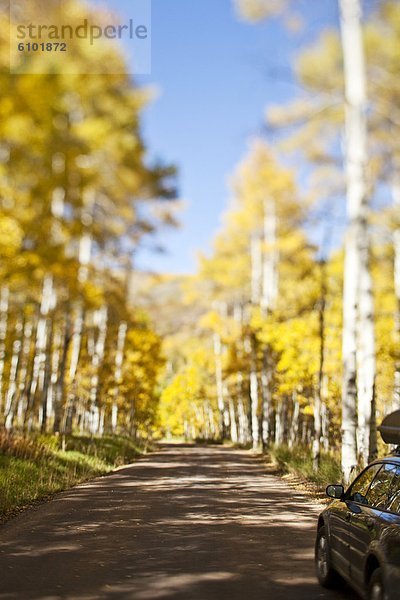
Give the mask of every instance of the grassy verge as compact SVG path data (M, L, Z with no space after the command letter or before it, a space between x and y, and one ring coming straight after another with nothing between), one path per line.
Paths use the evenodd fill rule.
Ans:
M313 462L311 449L300 447L290 449L286 446L281 446L277 447L272 447L269 452L272 459L282 473L293 475L292 482L298 484L314 494L318 497L323 499L326 486L332 483L339 483L342 478L340 463L340 459L333 455L324 453L321 454L320 465L318 471L313 471Z
M130 439L119 437L88 438L72 436L65 439L61 450L59 438L51 436L44 436L34 439L8 435L3 433L0 437L0 520L4 520L28 505L94 477L105 474L118 466L132 462L141 452Z

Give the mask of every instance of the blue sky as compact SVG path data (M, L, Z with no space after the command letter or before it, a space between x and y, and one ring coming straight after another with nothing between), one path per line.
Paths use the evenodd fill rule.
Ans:
M323 27L337 25L337 0L296 0L306 26L301 35L290 34L280 22L275 20L255 26L240 21L235 14L232 0L152 0L152 74L138 77L140 85L156 85L160 90L160 96L143 114L143 133L151 154L178 165L180 195L187 202L186 210L181 214L182 228L162 235L158 239L165 247L165 254L158 254L146 249L140 251L137 260L140 267L150 270L173 273L194 272L196 265L195 255L198 250L207 250L220 224L220 218L229 198L228 178L246 151L248 139L261 132L266 105L291 100L298 92L290 75L290 65L299 48L316 36ZM129 0L114 0L107 3L129 15ZM270 76L273 69L283 71L284 77L279 80Z

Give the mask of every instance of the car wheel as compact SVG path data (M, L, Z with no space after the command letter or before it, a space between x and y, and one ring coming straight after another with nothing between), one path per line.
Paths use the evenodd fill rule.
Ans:
M315 549L315 562L317 578L322 586L329 588L335 585L338 577L331 565L330 552L328 539L325 527L323 526L319 528L317 535Z
M368 600L386 600L383 580L381 568L377 568L373 573L370 579L368 587Z

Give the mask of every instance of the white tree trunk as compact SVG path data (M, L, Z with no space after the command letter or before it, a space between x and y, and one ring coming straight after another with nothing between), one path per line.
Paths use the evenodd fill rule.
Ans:
M397 354L395 361L394 387L393 394L393 410L400 409L400 228L398 225L393 233L394 257L394 286L396 302L395 313L395 327L394 332L395 346ZM400 214L400 171L396 171L392 187L393 200L393 204L397 215ZM396 168L400 169L400 165L396 165Z
M276 409L275 416L275 443L278 447L284 443L284 402L283 399Z
M349 480L352 468L357 464L357 348L358 318L361 317L366 323L374 317L367 318L363 297L363 311L359 315L360 287L362 282L364 296L368 266L369 252L362 251L368 244L367 237L368 198L366 172L367 158L366 95L365 66L361 22L361 7L360 0L339 0L345 77L346 115L346 152L348 229L346 237L345 248L343 313L343 366L344 372L342 396L342 467L345 480ZM369 425L374 390L364 380L365 393L363 397L362 418L363 436L367 438L366 429ZM372 344L369 338L368 343L368 353ZM371 336L371 327L365 335Z
M254 342L248 336L245 340L245 349L249 356L250 368L250 374L249 378L250 382L250 407L251 429L252 446L254 450L258 450L260 443L260 425L258 416L259 404L259 389L257 367L257 358L256 351L254 347Z
M100 371L104 356L107 327L108 311L106 306L104 306L94 313L94 324L98 329L98 334L97 339L94 345L92 357L92 372L90 392L91 412L91 418L90 431L93 435L99 431L100 423L100 412L98 402L98 391Z
M49 419L54 419L54 401L55 397L57 380L58 380L61 351L61 347L62 339L61 330L57 328L54 338L54 347L51 364L51 374L48 397L47 408L47 415Z
M71 342L71 356L69 370L69 381L72 383L74 380L77 370L79 359L81 347L81 342L83 330L84 322L84 316L83 307L81 302L78 302L76 309L76 315L74 321L72 337Z
M65 380L67 369L67 362L72 334L71 333L71 322L69 309L67 309L64 318L62 341L59 360L59 366L57 378L55 384L54 397L54 416L53 429L54 433L65 433L65 396L64 392L65 388Z
M33 325L31 320L27 319L24 326L22 349L21 366L19 376L18 392L17 411L18 424L23 424L26 410L26 396L24 392L27 388L29 360L31 350L33 330Z
M9 382L6 396L5 411L5 426L8 430L12 429L14 420L15 408L16 408L15 404L17 388L17 378L19 365L21 358L22 341L20 336L23 336L23 325L22 321L17 321L15 329L16 335L17 336L13 343L12 354L9 377Z
M365 466L376 457L377 447L376 443L374 406L375 400L375 384L376 370L375 347L374 311L372 281L367 266L369 262L367 257L361 260L362 266L360 277L360 294L359 307L360 315L358 333L357 368L358 419L357 438L358 454L360 465ZM369 253L368 247L362 251Z
M46 354L48 327L48 323L47 321L49 312L55 307L56 301L56 297L53 285L53 279L51 275L47 275L43 282L40 310L40 315L37 327L36 336L36 344L33 369L33 374L30 392L31 401L33 401L35 394L43 379L43 374L46 358Z
M115 433L117 429L118 421L118 402L119 388L121 381L125 342L127 330L127 322L121 322L118 329L117 348L115 358L114 385L114 395L112 407L111 422L112 432Z
M240 370L237 374L236 388L237 390L237 402L238 424L238 440L240 444L246 444L250 441L249 422L248 417L243 396L243 376Z
M288 444L289 448L293 448L296 444L298 440L299 425L300 411L300 405L295 391L292 396L293 407L292 420L290 426L289 439Z
M343 371L342 406L342 465L345 481L349 481L351 472L357 463L357 384L356 380L357 372L356 352L357 348L358 279L359 275L358 257L356 239L354 228L350 226L347 233L345 249L343 312L343 326L342 349Z
M234 402L232 398L229 398L229 408L230 430L230 434L231 440L234 444L238 442L238 431L236 419L236 415L235 406Z
M208 400L207 403L207 413L208 425L210 433L210 438L213 439L216 437L217 433L217 429L214 417L214 413L210 402Z
M279 260L279 253L277 247L277 229L278 227L275 201L269 197L264 203L264 220L263 243L263 252L262 257L263 261L261 293L260 305L262 313L266 315L275 309L278 296L279 280L278 270ZM262 418L261 429L263 449L269 445L270 437L269 424L272 402L272 391L273 365L269 353L269 348L264 346L261 376L262 406Z
M262 398L262 419L261 428L263 449L268 447L270 440L270 421L272 401L272 369L267 356L265 356L264 361L263 370L261 374Z
M104 428L105 420L105 409L103 405L100 410L100 416L98 428L98 432L100 436L103 436L104 434L105 426Z
M224 420L225 404L222 371L222 349L221 338L218 332L214 332L213 337L214 358L215 366L216 392L217 390L217 404L219 413L220 429L220 434L221 438L224 438L226 433Z
M313 469L316 473L318 470L320 465L321 443L321 431L322 427L321 418L321 396L318 390L315 396L313 409L314 425L314 436L312 448L313 465Z
M238 442L243 445L248 443L250 439L249 422L243 395L243 374L241 370L237 370L236 373L236 386L235 384L237 403L237 434ZM243 306L239 303L235 303L233 310L233 316L234 320L241 332L242 332L243 322ZM238 350L239 355L244 350L241 348L242 342L242 335L241 333L237 342Z
M68 377L70 383L74 385L78 367L85 321L85 313L82 299L76 303L75 314L71 344L71 354ZM82 285L87 281L89 272L89 266L91 258L92 246L92 238L90 234L84 233L81 237L79 243L79 263L78 280ZM82 221L86 224L90 223L92 219L93 204L90 201L89 207L84 210L82 216ZM73 387L68 396L68 408L70 409L75 400Z
M329 414L327 406L325 402L323 402L321 408L321 441L323 449L327 453L329 450ZM326 398L328 394L324 393L324 398Z
M258 450L260 441L259 429L258 408L259 404L258 389L258 380L257 373L256 369L254 365L254 360L252 360L252 364L250 374L250 390L251 412L252 445L254 450Z
M3 286L0 291L0 415L3 411L4 407L4 392L3 377L5 365L6 349L7 324L8 320L9 296L9 287Z
M41 425L41 429L42 433L45 433L47 429L48 415L48 406L52 403L49 396L52 391L51 384L52 365L54 344L54 318L48 320L48 327L47 340L45 354L45 363L43 369L43 382L41 398L41 405L39 415L39 421Z
M315 393L313 410L314 422L314 436L312 448L313 464L313 470L317 472L320 465L321 448L322 426L322 414L325 409L324 395L323 391L325 359L325 317L327 289L326 271L325 260L320 261L320 286L319 315L319 358L318 379L317 388Z
M71 344L71 352L68 373L68 380L71 386L69 390L66 406L65 417L67 421L71 421L71 416L76 408L76 390L78 386L77 378L79 361L81 353L82 340L85 324L85 313L83 300L79 299L75 305L75 314L72 331ZM79 264L78 277L79 284L85 284L89 276L89 267L92 256L93 241L91 233L87 229L93 222L93 218L96 202L96 195L94 190L90 189L85 192L83 199L83 205L81 215L81 222L83 226L83 232L79 240L78 257ZM93 358L94 349L91 355Z
M258 414L259 408L259 394L257 348L257 341L255 335L251 335L246 341L247 349L250 359L250 402L252 442L253 450L259 449L260 441L260 426ZM254 235L250 242L251 266L251 302L253 306L259 306L261 300L263 272L263 248L262 237L258 235Z

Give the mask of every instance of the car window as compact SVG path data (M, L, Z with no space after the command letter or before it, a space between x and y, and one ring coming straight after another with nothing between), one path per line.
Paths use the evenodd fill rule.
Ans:
M379 463L370 466L365 469L357 478L353 483L347 493L347 497L348 499L361 504L368 504L367 498L367 494L370 486L375 476L382 466L383 465Z
M389 499L389 494L391 490L393 478L396 470L396 465L385 463L376 475L372 482L366 495L367 500L367 504L375 508L382 509L386 509Z
M387 510L396 513L400 514L400 466L397 466L394 475L387 505Z

